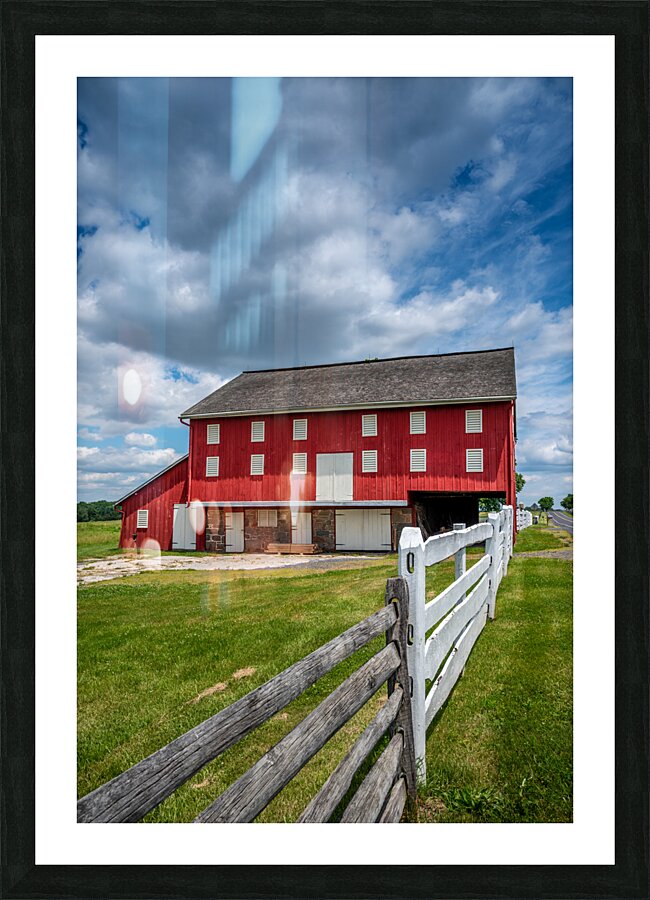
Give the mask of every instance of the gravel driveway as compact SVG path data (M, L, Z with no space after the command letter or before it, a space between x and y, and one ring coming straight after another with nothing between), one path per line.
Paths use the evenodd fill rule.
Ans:
M369 561L384 559L386 554L356 555L344 555L320 554L316 556L309 555L233 554L198 557L179 555L157 556L143 553L137 556L116 556L99 559L88 559L77 562L77 580L80 585L132 575L142 572L157 572L165 570L196 570L200 571L265 570L288 567L297 567L321 570L364 567Z

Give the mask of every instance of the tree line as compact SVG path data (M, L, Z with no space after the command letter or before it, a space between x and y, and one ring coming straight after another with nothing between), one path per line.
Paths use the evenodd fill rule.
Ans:
M77 503L77 522L100 521L105 521L119 519L121 518L121 511L114 509L112 501L98 500L99 501L86 502L82 501Z

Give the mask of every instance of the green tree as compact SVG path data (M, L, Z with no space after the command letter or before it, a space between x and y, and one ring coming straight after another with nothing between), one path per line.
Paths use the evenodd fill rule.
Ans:
M571 493L566 496L561 502L562 507L569 512L573 512L573 494Z
M516 493L520 493L523 489L526 482L526 480L522 474L517 472L515 475L516 489Z
M479 498L479 510L483 512L498 512L501 510L502 502L497 498Z
M547 496L546 497L540 498L538 502L540 507L543 511L547 512L553 508L554 504L554 498Z
M120 511L114 509L113 502L103 500L87 502L80 501L77 505L77 522L96 521L104 521L120 519L121 515Z

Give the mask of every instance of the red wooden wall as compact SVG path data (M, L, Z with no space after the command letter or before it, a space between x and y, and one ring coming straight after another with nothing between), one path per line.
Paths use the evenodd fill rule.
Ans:
M316 500L316 453L354 452L354 500L405 500L409 491L477 492L482 493L499 491L507 494L507 502L514 503L514 468L513 401L488 404L475 404L426 408L427 434L410 435L410 409L384 409L191 420L191 471L190 500L213 501L285 501L289 499ZM483 409L483 431L479 434L465 434L465 409ZM466 448L484 448L484 472L466 473ZM410 448L427 448L427 473L410 473ZM361 418L364 413L377 413L377 437L361 437ZM293 452L307 452L307 475L290 477ZM378 473L361 473L363 449L378 451ZM293 418L308 418L308 438L304 441L293 441ZM263 452L265 459L264 476L250 476L250 455ZM265 442L251 442L251 421L265 421ZM207 478L205 474L206 455L219 456L219 476ZM219 445L207 445L207 423L221 424Z
M134 547L133 534L137 532L136 546L140 547L148 540L158 541L161 550L171 550L173 523L173 505L186 501L186 485L188 462L186 457L134 494L125 499L122 505L122 522L119 547ZM148 529L137 529L137 509L149 509Z

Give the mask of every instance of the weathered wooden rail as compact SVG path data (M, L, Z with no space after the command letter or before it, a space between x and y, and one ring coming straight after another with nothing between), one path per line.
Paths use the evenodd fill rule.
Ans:
M349 789L357 772L380 739L389 731L392 739L365 777L343 813L342 822L399 822L408 796L414 796L416 790L414 749L411 716L411 686L407 664L409 590L402 578L388 579L384 607L234 703L79 800L77 810L79 822L137 822L201 769L283 708L338 664L384 632L387 645L356 670L294 728L200 814L195 822L251 822L341 727L355 715L384 685L388 683L388 699L300 816L299 822L327 822Z
M407 647L408 667L413 687L411 704L417 776L418 783L426 781L426 730L442 707L462 673L473 646L488 618L495 618L497 588L507 571L513 544L513 508L507 505L498 513L488 514L488 521L467 528L462 524L455 525L452 531L423 540L419 528L403 528L399 545L399 574L407 582L409 595L409 630L412 637ZM451 557L455 557L455 581L435 598L426 600L426 568ZM485 553L470 569L466 571L466 547L485 542ZM427 692L427 681L433 683Z

